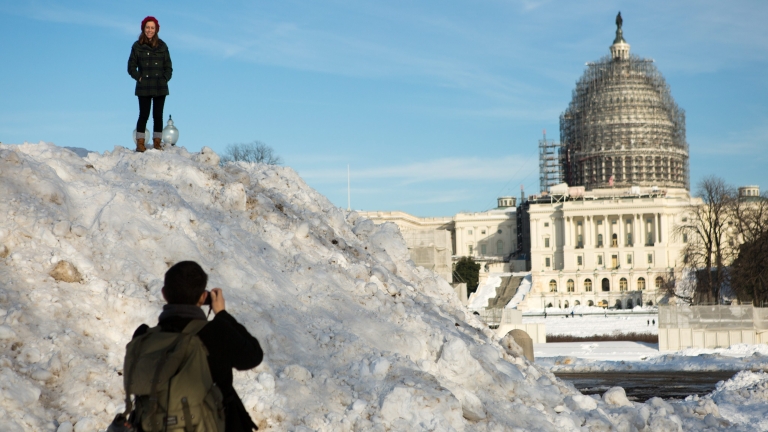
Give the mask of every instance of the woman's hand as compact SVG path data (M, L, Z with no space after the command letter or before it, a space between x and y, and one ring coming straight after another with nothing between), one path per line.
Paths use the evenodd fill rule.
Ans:
M223 294L222 288L215 288L211 290L210 294L211 298L211 307L216 314L221 311L225 310L225 300Z

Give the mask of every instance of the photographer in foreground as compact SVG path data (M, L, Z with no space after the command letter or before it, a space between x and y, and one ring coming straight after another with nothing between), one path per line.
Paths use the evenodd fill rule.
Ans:
M225 301L221 288L215 288L209 292L205 290L208 277L200 265L192 261L183 261L172 266L166 273L162 293L167 303L159 317L158 327L150 328L144 323L137 329L126 349L124 380L126 391L126 412L121 420L114 419L136 430L193 430L237 432L257 429L232 385L233 377L232 369L245 370L256 367L263 360L263 352L258 341L225 310ZM201 307L208 303L216 316L210 323ZM135 404L131 400L131 395L135 395Z

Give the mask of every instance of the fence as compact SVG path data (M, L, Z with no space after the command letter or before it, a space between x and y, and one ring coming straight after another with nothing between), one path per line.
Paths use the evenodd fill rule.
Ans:
M708 306L659 306L659 347L660 351L676 350L688 348L724 348L737 343L758 344L768 342L768 308L759 308L749 305L712 305Z
M522 324L522 311L514 309L492 308L485 309L482 309L477 311L480 320L486 323L489 327L494 328L506 324Z

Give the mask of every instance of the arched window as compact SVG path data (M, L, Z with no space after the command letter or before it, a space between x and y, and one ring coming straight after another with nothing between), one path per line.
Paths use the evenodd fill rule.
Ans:
M620 287L619 285L620 291L627 291L627 279L625 278L621 278L620 281Z
M564 308L567 308L565 309L569 308L569 303L567 299L564 303Z
M655 278L655 285L656 289L661 289L664 283L663 278L660 276Z
M570 278L567 282L567 292L574 292L575 290L575 285L573 280L571 279Z
M588 306L590 306L590 307L594 306L594 302L591 300L588 301Z
M552 292L557 292L557 283L554 279L549 281L549 291Z
M554 305L550 302L551 303L548 303L546 307L548 308L552 308L553 306Z
M586 292L592 292L592 283L591 279L586 279L584 282L584 288Z
M578 306L580 305L580 301L579 300L575 300L574 302L574 306Z
M617 247L618 245L617 238L617 234L614 233L612 236L611 241L611 247Z
M502 240L498 240L496 244L497 251L497 255L503 255L504 251L504 243Z
M617 299L614 306L616 310L617 309L620 310L622 309L622 305L621 300Z
M628 299L627 302L627 309L632 309L633 307L633 301L632 299Z
M646 288L645 284L645 280L643 277L639 277L637 281L637 289L639 290L643 290Z
M601 284L602 282L602 291L610 291L610 283L609 279L605 278L603 278Z

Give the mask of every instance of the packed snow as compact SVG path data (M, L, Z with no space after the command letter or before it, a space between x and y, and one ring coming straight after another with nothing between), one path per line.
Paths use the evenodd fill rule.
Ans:
M208 148L194 154L179 146L140 154L120 146L105 154L89 153L84 157L50 144L0 145L0 176L4 190L0 196L0 292L0 431L101 431L122 407L122 364L125 344L139 323L155 324L163 302L160 295L163 273L177 260L196 259L210 273L210 287L223 287L228 309L261 341L266 353L265 362L254 370L236 373L235 386L262 431L609 431L748 430L766 429L766 374L744 373L706 397L671 403L655 398L643 404L627 401L622 388L613 388L601 397L584 396L541 365L526 362L514 341L499 338L463 307L450 286L432 272L414 265L395 224L376 225L354 212L344 211L310 188L291 168L239 163L220 166L218 156Z

